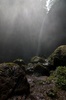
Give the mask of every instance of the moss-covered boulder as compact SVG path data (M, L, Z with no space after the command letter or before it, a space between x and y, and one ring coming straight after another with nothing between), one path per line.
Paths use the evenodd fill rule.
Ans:
M23 68L18 65L14 63L3 63L1 64L0 65L0 100L8 100L8 98L9 98L16 95L26 95L27 96L30 92L30 87L28 82L27 81L24 70L22 69Z
M31 63L39 63L37 62L44 63L45 61L46 60L42 57L35 56L35 58L34 56L31 60Z
M48 67L49 67L49 63L47 59L40 57L36 56L32 58L30 63L28 63L28 65L26 69L26 73L29 74L33 74L43 76L48 76L50 71Z
M15 63L21 66L21 65L25 65L25 63L23 59L17 59L13 61Z
M32 74L42 76L48 76L49 75L49 71L47 67L40 63L37 63L33 64L29 63L27 68L26 71L27 74Z
M34 74L36 74L42 76L49 76L49 72L48 68L44 66L40 63L39 63L35 65L34 70Z
M51 65L56 67L57 66L65 66L66 64L66 45L61 45L63 46L60 46L50 55L48 59Z

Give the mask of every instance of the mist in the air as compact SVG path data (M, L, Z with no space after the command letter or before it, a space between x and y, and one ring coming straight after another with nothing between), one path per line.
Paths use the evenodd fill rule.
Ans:
M7 61L12 60L18 58L22 58L26 60L29 60L31 57L36 55L41 56L46 56L46 57L50 55L57 46L64 44L66 44L66 39L65 41L66 35L66 4L65 6L66 2L65 0L0 0L0 57L1 61Z

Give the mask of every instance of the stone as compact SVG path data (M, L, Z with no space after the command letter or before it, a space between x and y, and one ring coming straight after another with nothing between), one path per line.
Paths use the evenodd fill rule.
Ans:
M50 61L50 65L54 66L56 69L56 66L66 66L66 45L61 45L63 46L59 46L48 58L49 63Z
M21 65L25 65L25 63L23 59L17 59L13 61L15 63L21 66Z
M29 94L30 92L30 86L28 82L27 83L27 78L26 78L24 70L22 69L23 68L18 65L14 63L4 63L0 64L0 100L9 100L7 99L13 96L18 96L23 95L21 96L25 95L26 98Z

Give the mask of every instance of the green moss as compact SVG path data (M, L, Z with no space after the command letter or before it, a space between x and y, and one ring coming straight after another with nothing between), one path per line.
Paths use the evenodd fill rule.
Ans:
M9 66L13 66L17 64L10 62L6 63L3 63Z
M32 56L31 63L39 63L37 62L44 63L45 61L46 60L42 57L34 56L33 58Z
M57 86L62 89L65 90L66 90L66 67L64 66L65 67L61 66L60 66L56 69L55 73L56 79L55 83L56 85Z
M66 67L64 66L59 66L59 68L58 66L54 72L53 70L53 72L48 78L49 83L50 82L54 82L56 87L60 89L62 89L66 91Z
M49 60L50 64L54 66L54 65L57 66L61 66L59 65L63 66L66 65L66 45L61 45L63 46L59 46L48 58L48 62Z
M50 82L52 82L53 79L54 82L55 78L52 74L50 77L49 76L47 81Z

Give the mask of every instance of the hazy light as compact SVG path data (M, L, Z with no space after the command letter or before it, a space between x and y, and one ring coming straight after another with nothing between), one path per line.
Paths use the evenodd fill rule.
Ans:
M65 12L66 4L65 6L66 1L65 0L0 0L0 49L0 58L5 60L8 59L13 58L13 59L17 57L19 58L22 57L26 59L28 59L33 56L36 55L42 55L46 53L46 54L50 53L50 50L52 50L53 46L57 46L55 45L60 43L57 43L58 40L59 42L61 38L64 39L66 26L65 19L66 15ZM56 1L59 1L57 6L53 6L58 3ZM56 2L56 4L54 3ZM59 10L58 8L59 6ZM58 9L58 13L57 11ZM61 18L60 16L61 14ZM64 31L64 35L63 33ZM63 34L60 34L61 33Z
M57 0L46 0L46 2L44 8L44 9L48 10L47 11L43 19L43 21L41 27L39 36L38 43L37 55L39 54L41 47L41 42L43 33L44 34L43 30L45 23L46 18L48 14L48 13L50 10L52 6L55 2ZM45 33L45 37L44 40L46 40L47 35ZM44 0L39 0L42 2Z

